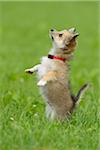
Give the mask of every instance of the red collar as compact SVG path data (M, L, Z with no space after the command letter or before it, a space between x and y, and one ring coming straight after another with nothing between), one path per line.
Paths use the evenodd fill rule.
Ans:
M66 59L64 58L60 58L60 57L49 54L48 53L48 58L57 60L61 60L61 61L65 62Z

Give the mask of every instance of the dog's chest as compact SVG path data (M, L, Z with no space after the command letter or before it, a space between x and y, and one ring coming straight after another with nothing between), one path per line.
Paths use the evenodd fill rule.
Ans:
M42 57L41 64L38 70L38 74L39 78L43 77L45 74L51 70L55 69L54 68L52 61L52 60L46 57Z
M59 75L61 74L62 78L66 78L68 68L67 68L66 64L61 61L57 60L50 59L47 57L42 57L41 64L38 69L38 73L37 71L38 75L39 79L40 79L50 71L56 71L60 74Z

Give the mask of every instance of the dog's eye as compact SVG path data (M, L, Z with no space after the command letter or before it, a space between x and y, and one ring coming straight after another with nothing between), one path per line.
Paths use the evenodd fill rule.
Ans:
M60 32L59 37L62 37L63 34L61 33Z

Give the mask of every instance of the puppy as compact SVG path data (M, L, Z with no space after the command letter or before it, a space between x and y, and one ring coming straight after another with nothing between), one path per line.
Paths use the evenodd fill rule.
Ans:
M42 58L41 63L29 69L26 69L25 72L31 74L35 72L38 74L38 78L39 80L37 84L40 88L41 93L44 98L46 106L46 114L47 118L52 119L50 120L56 119L63 120L70 115L75 107L76 104L79 100L83 93L86 89L88 86L88 84L83 85L76 96L74 96L71 92L69 82L69 64L68 66L71 57L75 49L76 45L76 40L79 35L80 34L76 32L75 28L72 28L68 30L59 31L52 29L50 31L50 36L52 40L52 44L53 46L48 55L49 56L43 57Z

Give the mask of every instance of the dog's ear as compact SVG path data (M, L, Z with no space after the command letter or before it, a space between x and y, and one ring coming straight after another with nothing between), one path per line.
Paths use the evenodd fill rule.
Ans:
M71 45L76 44L76 39L79 35L79 33L74 33L69 39L69 43L68 41L69 45L73 44Z
M69 43L73 41L76 41L76 39L79 35L79 33L74 33L69 39Z
M74 38L74 39L79 36L79 33L75 33L75 35L74 33L72 38Z
M70 32L71 33L68 39L68 43L66 44L71 51L73 52L74 48L75 50L76 43L76 39L79 35L79 33L77 33L75 28L71 28L71 30L70 28L68 32Z
M79 33L76 32L76 28L73 27L73 28L68 29L68 33L69 32L73 34L72 38L77 38L75 37L79 36Z
M69 32L73 34L74 34L76 30L73 26L73 28L68 29L68 33Z

